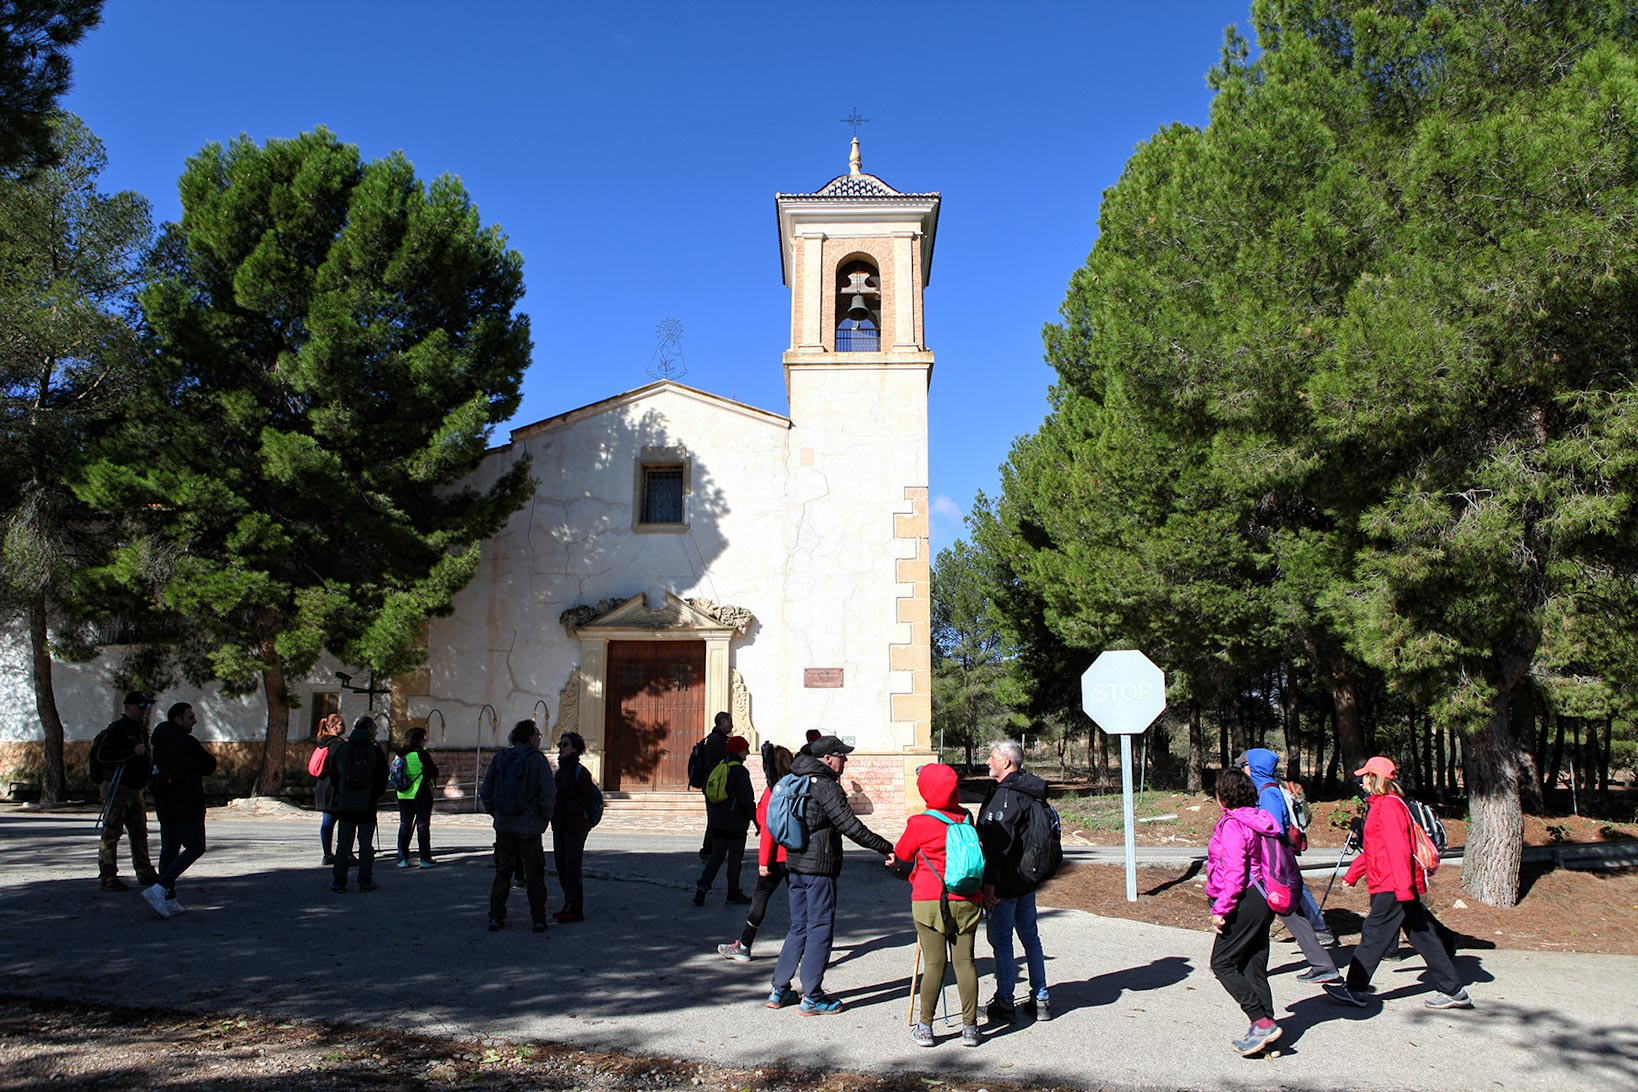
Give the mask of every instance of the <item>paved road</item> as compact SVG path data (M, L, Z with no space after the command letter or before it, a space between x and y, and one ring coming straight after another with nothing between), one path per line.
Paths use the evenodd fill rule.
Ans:
M380 1024L462 1035L483 1034L702 1059L752 1067L776 1060L833 1070L932 1073L964 1079L1118 1088L1627 1089L1638 1087L1638 1030L1633 1015L1638 959L1504 951L1463 952L1458 962L1480 1007L1468 1013L1426 1011L1418 960L1384 964L1377 978L1381 1004L1365 1011L1340 1007L1294 979L1303 966L1288 944L1275 945L1274 990L1286 1036L1277 1059L1243 1060L1228 1047L1245 1022L1206 969L1210 935L1056 909L1041 917L1058 1019L990 1035L979 1050L963 1050L947 1022L936 1050L918 1049L906 1037L907 990L914 943L903 884L886 876L869 854L851 854L843 877L839 940L826 986L849 1005L840 1017L809 1019L761 1008L786 913L776 905L753 964L733 965L714 955L714 943L734 937L741 917L715 897L699 911L687 902L697 864L695 835L594 834L588 859L588 922L537 936L515 926L495 936L485 932L489 832L474 817L436 817L433 832L445 866L428 871L381 869L377 893L333 895L317 862L316 823L309 817L239 818L212 812L209 854L185 877L179 894L191 912L169 921L151 917L135 892L105 895L95 888L95 841L88 816L0 810L0 955L13 993ZM981 942L980 973L990 974L987 946ZM513 922L527 920L518 892Z

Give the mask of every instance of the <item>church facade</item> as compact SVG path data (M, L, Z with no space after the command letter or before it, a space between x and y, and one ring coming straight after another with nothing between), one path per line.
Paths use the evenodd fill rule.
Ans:
M931 757L930 587L927 402L934 355L927 349L922 307L938 227L939 194L900 192L862 169L855 139L848 171L813 192L776 194L782 276L790 292L790 339L782 354L789 405L783 415L664 380L513 430L477 472L482 486L526 455L538 484L532 499L482 548L479 572L445 616L428 621L426 667L390 682L394 734L425 723L432 748L450 753L450 795L468 800L477 771L519 718L543 720L548 739L573 729L587 740L586 764L606 790L637 796L685 789L687 754L721 709L733 713L737 733L798 748L810 728L840 736L855 746L846 785L860 811L895 813L918 807L913 770ZM117 713L113 650L96 663L54 667L70 741L86 740ZM266 711L258 696L236 699L189 692L162 695L160 701L199 700L202 739L250 746L261 740ZM0 647L8 696L0 708L0 746L10 751L39 739L23 644ZM326 662L312 680L297 684L289 739L306 740L323 711L364 712L358 693L328 678L339 665Z

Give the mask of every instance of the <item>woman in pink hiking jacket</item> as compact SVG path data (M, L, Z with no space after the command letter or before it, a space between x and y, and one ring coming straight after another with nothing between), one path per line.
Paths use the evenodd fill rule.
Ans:
M1208 848L1206 887L1215 935L1210 964L1215 976L1252 1022L1245 1036L1232 1043L1241 1054L1254 1055L1280 1037L1281 1029L1274 1019L1274 1007L1267 974L1270 925L1274 916L1266 901L1260 835L1278 835L1277 824L1267 812L1258 807L1258 793L1247 773L1232 767L1218 774L1216 797L1225 810L1212 835Z

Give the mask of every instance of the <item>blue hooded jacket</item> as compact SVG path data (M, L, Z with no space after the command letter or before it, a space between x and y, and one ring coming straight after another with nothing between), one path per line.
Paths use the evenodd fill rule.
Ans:
M1259 794L1258 805L1274 819L1280 832L1288 831L1292 821L1288 813L1277 775L1278 754L1262 747L1246 752L1248 772Z

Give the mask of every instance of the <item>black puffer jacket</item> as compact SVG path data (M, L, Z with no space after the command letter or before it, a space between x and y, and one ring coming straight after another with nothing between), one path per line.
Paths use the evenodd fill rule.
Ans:
M980 808L977 824L979 838L985 860L984 885L994 887L997 897L1014 898L1027 894L1036 888L1019 874L1019 865L1024 849L1023 840L1027 814L1032 799L1044 801L1047 797L1047 785L1040 777L1019 769L992 786Z
M185 728L167 719L155 729L151 740L155 772L163 770L170 783L156 776L152 781L156 817L164 823L205 817L206 805L202 785L203 778L213 773L217 765L215 757Z
M818 759L806 754L798 754L792 764L790 773L811 778L806 816L808 843L805 850L787 850L786 866L790 872L811 875L838 876L842 865L842 836L846 837L863 847L885 855L892 852L892 844L868 829L853 812L835 772Z

